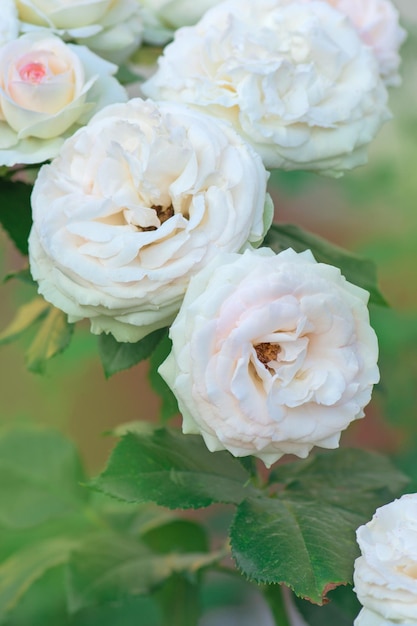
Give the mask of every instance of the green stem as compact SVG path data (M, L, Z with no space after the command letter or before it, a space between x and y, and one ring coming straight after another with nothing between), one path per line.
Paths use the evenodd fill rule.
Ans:
M158 601L163 613L163 626L197 626L200 615L200 605L198 584L188 581L186 577L179 574L174 574L164 585L156 595Z
M274 584L263 587L263 594L268 603L273 615L276 625L277 626L291 626L284 599L281 585Z

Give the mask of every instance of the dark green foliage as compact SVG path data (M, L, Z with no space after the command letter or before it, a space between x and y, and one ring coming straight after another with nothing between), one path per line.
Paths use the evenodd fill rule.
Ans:
M32 186L19 182L12 182L0 177L0 194L1 198L0 211L0 223L8 234L20 252L26 256L28 253L28 238L32 224L32 220L30 198L32 190Z
M317 262L329 264L339 268L346 279L368 291L370 295L370 302L387 307L386 301L378 289L377 282L376 268L373 262L359 257L342 248L334 245L324 239L291 224L280 224L274 223L267 235L264 244L278 253L288 248L293 248L297 253L309 249L311 250Z
M150 357L153 352L166 334L166 329L159 329L146 336L141 340L135 343L125 343L119 342L110 334L101 334L98 339L99 354L106 377L108 378L116 373L129 368Z

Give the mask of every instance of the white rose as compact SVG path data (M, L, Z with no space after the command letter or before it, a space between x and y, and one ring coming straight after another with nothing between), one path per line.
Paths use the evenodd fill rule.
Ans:
M9 166L18 163L37 163L52 157L57 154L65 138L90 119L93 114L107 104L127 100L126 92L112 75L118 68L98 57L85 47L65 43L59 38L45 31L26 34L4 45L0 50L0 164Z
M324 2L296 2L292 0L229 0L209 10L196 26L180 29L159 60L159 70L143 86L143 92L150 97L185 102L216 116L228 119L261 155L266 166L271 168L319 170L323 173L336 175L367 161L366 147L389 116L386 89L379 75L377 62L370 48L364 44L347 18Z
M156 45L163 45L173 37L175 30L181 27L195 24L204 14L208 9L218 4L220 0L200 0L197 2L194 0L137 0L143 9L144 23L144 39L151 44Z
M4 45L7 42L16 38L19 32L19 22L17 14L17 11L14 0L2 0L1 8L0 31L0 46Z
M399 15L397 10L390 0L326 0L338 10L347 15L357 29L363 41L373 49L379 64L379 70L387 85L398 85L400 81L398 70L400 63L399 49L407 34L399 25Z
M255 455L268 466L288 452L305 458L314 445L329 448L337 448L341 432L351 421L363 416L363 409L370 399L373 385L378 379L376 335L370 326L367 307L368 293L346 281L337 268L316 262L310 251L298 254L291 249L276 255L271 250L263 248L257 251L247 251L242 255L223 253L191 280L181 309L171 328L172 352L158 370L176 395L183 418L183 432L201 433L210 451L226 449L236 456Z
M355 590L359 600L364 607L355 621L355 626L417 626L417 494L408 494L382 507L378 508L371 521L357 529L357 540L362 554L355 562L354 582Z
M41 26L46 27L48 26L63 29L79 28L96 24L106 13L113 1L114 0L58 0L16 0L16 4L18 9L20 19L24 22Z
M115 63L120 64L124 61L138 48L141 43L144 25L141 12L138 7L136 0L113 0L109 9L106 14L101 20L100 25L102 30L96 34L88 37L80 35L76 38L78 42L86 45L98 54Z
M249 244L259 245L272 219L272 206L266 195L267 174L259 157L231 127L184 106L168 103L158 104L135 99L125 104L108 107L64 144L59 157L40 171L32 197L34 223L30 238L30 260L32 273L44 297L68 314L71 322L90 317L92 333L112 333L118 341L134 342L156 329L170 324L179 308L190 277L221 251L237 251Z
M23 30L31 30L37 26L52 29L55 33L85 45L98 54L115 63L120 63L128 57L140 44L143 29L143 25L140 8L136 0L59 0L16 0L20 18L24 22L22 26Z

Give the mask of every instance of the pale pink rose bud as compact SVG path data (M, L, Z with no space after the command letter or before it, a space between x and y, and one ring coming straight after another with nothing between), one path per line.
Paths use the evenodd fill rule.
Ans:
M83 125L99 110L109 103L124 101L128 98L125 90L113 76L118 68L102 59L83 46L64 43L60 38L45 31L29 33L7 43L0 49L0 164L9 166L18 163L35 163L43 161L56 155L65 139Z

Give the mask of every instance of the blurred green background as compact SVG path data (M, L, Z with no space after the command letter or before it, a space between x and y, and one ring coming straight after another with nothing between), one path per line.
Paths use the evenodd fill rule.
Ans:
M367 411L367 418L354 423L343 436L342 445L359 445L392 453L406 470L414 475L417 489L417 422L415 411L417 396L417 296L416 286L417 240L417 176L416 172L417 156L417 47L416 22L402 19L411 34L403 48L403 85L391 93L392 122L387 123L371 147L368 165L335 180L305 173L273 173L270 188L275 201L277 221L295 223L375 261L378 267L381 289L390 304L390 309L373 308L370 314L380 342L381 382ZM78 443L89 471L95 474L103 465L115 440L102 435L115 425L132 420L147 419L155 415L160 400L149 390L144 363L105 381L97 355L97 339L88 332L88 324L79 324L70 348L50 362L46 375L40 377L27 372L24 363L24 340L2 347L0 351L1 383L1 422L5 424L33 421L61 429ZM28 297L28 288L13 280L2 286L1 328L9 322L17 305ZM0 233L0 277L24 266L25 261L15 250L5 235Z

